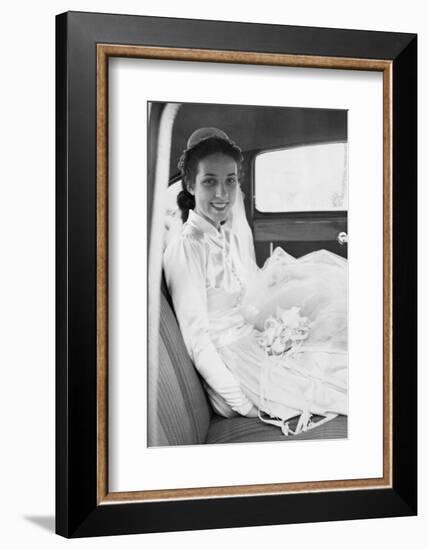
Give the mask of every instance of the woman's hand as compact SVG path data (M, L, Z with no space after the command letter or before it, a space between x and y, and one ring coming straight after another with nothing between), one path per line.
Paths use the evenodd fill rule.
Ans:
M253 405L249 412L245 415L246 417L251 418L257 418L258 416L258 408Z

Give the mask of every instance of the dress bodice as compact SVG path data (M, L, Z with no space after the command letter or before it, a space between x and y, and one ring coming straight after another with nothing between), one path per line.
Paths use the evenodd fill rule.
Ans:
M227 226L220 226L219 231L209 222L191 210L189 214L189 218L183 229L183 238L197 241L203 249L203 254L207 312L209 324L209 333L216 347L221 347L251 332L252 328L245 321L240 310L247 283L245 271L240 256L239 241Z

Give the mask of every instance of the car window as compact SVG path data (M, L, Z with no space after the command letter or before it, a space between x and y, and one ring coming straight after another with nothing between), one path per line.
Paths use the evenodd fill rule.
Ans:
M264 213L288 212L323 211L346 211L348 207L348 158L347 143L326 143L314 145L308 145L289 148L262 153L255 158L255 206L257 211Z

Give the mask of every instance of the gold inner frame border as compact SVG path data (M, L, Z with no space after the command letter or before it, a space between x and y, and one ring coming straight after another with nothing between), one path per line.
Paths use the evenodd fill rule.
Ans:
M97 474L97 505L104 505L121 503L251 496L331 491L392 488L392 436L393 414L392 389L392 159L392 112L393 108L392 85L393 61L352 58L279 54L235 51L122 45L118 44L97 44L97 112L97 173L96 177L97 209L96 219L97 229L96 253L97 257ZM350 70L377 71L383 73L383 477L379 478L262 484L233 486L112 492L108 488L108 61L110 57L119 57L261 65Z

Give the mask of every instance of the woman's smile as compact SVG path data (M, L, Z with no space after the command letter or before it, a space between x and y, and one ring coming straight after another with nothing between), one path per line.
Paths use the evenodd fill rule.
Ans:
M224 211L227 207L229 203L227 202L221 202L223 203L217 202L210 202L211 206L215 208L216 210L220 211Z

